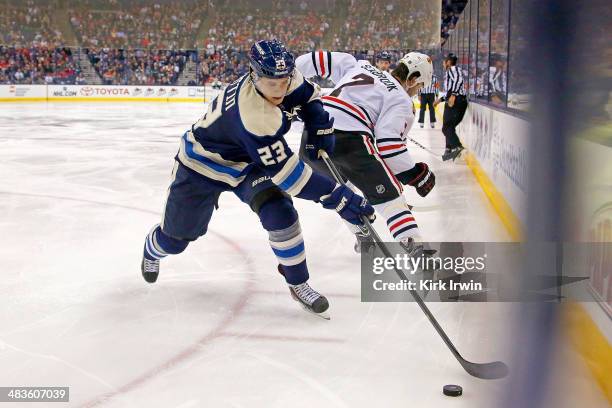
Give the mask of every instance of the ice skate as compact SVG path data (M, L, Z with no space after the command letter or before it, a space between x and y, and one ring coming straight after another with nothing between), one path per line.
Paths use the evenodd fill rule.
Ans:
M422 243L415 241L412 237L408 237L401 240L400 245L406 252L409 256L413 258L417 258L424 254L424 248Z
M464 150L464 147L462 146L458 146L452 150L452 155L451 159L455 162L458 157L459 159L461 155Z
M307 311L327 320L330 320L330 316L327 312L329 305L328 300L322 295L310 287L308 283L306 282L298 285L288 285L292 297Z
M438 251L431 248L427 243L418 241L411 237L400 240L400 246L412 257L418 257L422 255L425 257L431 257Z
M141 272L143 277L147 282L152 283L156 282L157 278L158 278L159 272L160 261L155 259L150 259L143 255L141 263Z
M399 243L411 257L420 258L421 256L423 264L414 271L415 275L421 275L423 280L433 280L436 268L428 264L427 259L432 257L438 250L431 249L427 243L417 241L413 238L406 238ZM429 292L428 290L423 292L423 297L425 298Z
M368 253L374 252L375 244L370 234L356 233L355 236L356 240L354 246L355 252L359 254L363 252Z
M305 282L297 285L288 284L289 290L293 299L299 303L303 309L317 316L327 320L331 320L328 313L329 303L325 296L322 295L310 287L308 283ZM284 276L281 265L277 267L280 274Z

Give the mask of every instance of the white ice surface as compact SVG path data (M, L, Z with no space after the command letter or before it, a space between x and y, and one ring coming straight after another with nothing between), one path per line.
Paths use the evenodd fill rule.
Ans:
M490 407L507 380L485 381L472 378L460 368L415 303L361 304L359 258L352 251L353 240L335 214L307 201L295 200L305 237L312 285L330 298L331 321L324 321L302 311L290 297L256 216L230 192L223 195L211 222L209 234L189 246L183 254L163 260L159 282L151 286L142 280L139 269L144 235L159 219L179 137L202 113L202 106L187 104L1 104L0 108L0 386L70 386L72 406L145 407ZM417 161L427 161L436 173L437 186L427 199L407 190L424 237L431 241L503 241L509 238L466 165L441 163L415 146L410 147ZM431 308L464 355L475 362L502 359L509 340L503 322L511 307L505 304L431 303ZM443 150L443 136L439 130L413 128L411 136L437 151ZM465 394L458 399L442 396L442 385L451 383L463 385ZM290 135L290 145L297 146L299 135L295 132ZM383 224L377 220L378 230L388 237Z

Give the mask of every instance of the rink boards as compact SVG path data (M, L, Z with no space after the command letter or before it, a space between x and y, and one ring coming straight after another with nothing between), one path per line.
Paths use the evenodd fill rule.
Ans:
M514 241L522 240L526 223L526 211L528 172L529 125L526 119L492 108L486 105L471 102L465 116L459 128L459 134L469 152L466 158L467 162Z
M217 96L218 91L210 87L192 86L130 86L100 85L0 85L0 102L43 102L47 101L90 102L100 101L105 102L206 102Z

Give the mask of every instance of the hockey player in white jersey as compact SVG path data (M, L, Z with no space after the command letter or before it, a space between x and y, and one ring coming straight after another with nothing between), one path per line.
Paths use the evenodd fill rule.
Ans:
M433 68L431 60L427 55L414 52L406 54L398 63L396 68L390 73L384 72L373 66L366 60L357 61L352 55L340 52L317 51L297 57L296 66L306 78L317 76L332 80L336 87L329 95L322 97L325 109L333 117L336 139L335 149L331 157L344 176L364 193L365 197L386 220L391 235L410 253L417 256L423 249L420 234L415 218L402 194L404 184L415 188L418 194L425 197L435 185L435 176L424 162L415 163L406 147L406 134L410 129L414 120L412 97L422 85L428 86L432 80ZM303 136L301 154L315 167L321 171L327 170ZM360 243L369 240L352 227L357 237L355 249L359 251Z

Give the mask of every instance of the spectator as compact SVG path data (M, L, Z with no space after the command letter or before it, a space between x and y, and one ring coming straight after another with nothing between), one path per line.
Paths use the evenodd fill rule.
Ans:
M155 50L121 50L105 48L99 49L93 48L86 51L91 62L97 72L102 78L104 83L108 85L128 84L141 85L175 85L187 61L188 53L183 51Z
M0 46L0 77L3 83L28 83L32 84L51 83L63 84L70 83L74 83L78 69L70 50L66 48L51 48L38 46L26 47L8 47Z
M181 2L146 5L137 3L118 4L114 9L100 11L81 7L71 9L69 13L71 24L80 40L83 46L97 48L101 46L120 49L133 48L158 49L178 49L186 45L190 47L194 45L194 41L207 8L208 4L194 1L183 1Z
M0 11L0 44L6 45L23 46L31 45L60 47L64 45L64 41L60 31L52 28L50 24L53 5L44 6L37 4L32 0L28 0L18 7L10 5L3 5Z

